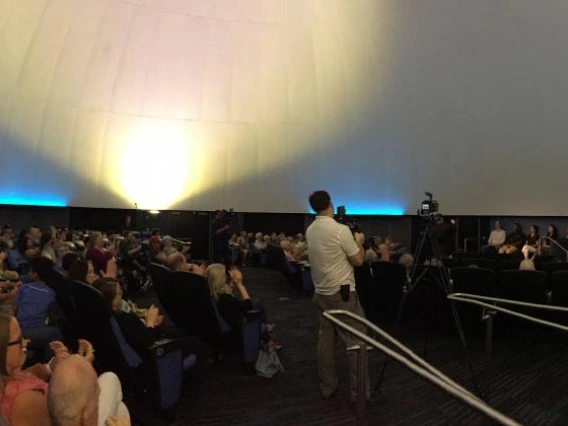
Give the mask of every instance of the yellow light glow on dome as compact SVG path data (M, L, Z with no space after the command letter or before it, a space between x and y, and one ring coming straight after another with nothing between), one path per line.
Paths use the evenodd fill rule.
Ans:
M191 191L190 147L192 142L186 139L182 127L170 121L148 120L132 130L130 135L125 142L117 159L120 168L117 191L124 195L131 204L136 203L140 209L165 209L171 206L181 198L186 197Z

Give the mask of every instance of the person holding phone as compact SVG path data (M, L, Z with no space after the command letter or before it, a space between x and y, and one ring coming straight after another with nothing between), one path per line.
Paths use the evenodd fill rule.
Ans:
M354 266L363 265L365 252L363 248L364 234L360 232L352 233L348 226L338 223L334 218L334 208L329 194L325 191L316 191L309 196L310 205L317 215L314 222L309 226L306 232L308 255L315 291L313 300L320 310L320 324L318 342L318 367L320 379L320 389L324 400L329 398L337 391L338 383L334 360L336 336L340 338L347 348L360 342L355 337L339 328L335 329L333 323L323 316L323 312L330 309L340 309L352 312L358 316L366 317L355 289ZM357 398L357 353L349 350L348 355L350 375L350 388L351 402L355 402ZM364 333L367 327L349 318L344 320L351 326ZM365 372L366 400L370 398L368 376Z

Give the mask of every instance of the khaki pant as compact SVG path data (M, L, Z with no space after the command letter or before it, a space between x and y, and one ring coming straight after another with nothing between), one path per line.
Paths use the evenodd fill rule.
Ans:
M326 397L334 393L338 386L334 355L335 354L336 336L339 336L346 348L359 343L358 339L335 325L323 316L323 311L331 309L340 309L352 312L365 318L365 314L356 293L351 291L349 301L343 302L339 292L335 294L328 296L315 293L313 299L314 303L320 308L320 325L318 339L318 369L321 382L320 387L323 396ZM349 366L350 388L351 400L355 401L357 397L357 351L347 351ZM339 316L340 319L361 332L366 332L366 326L354 320L344 316ZM364 370L366 393L366 398L370 398L368 374L368 367L366 363Z

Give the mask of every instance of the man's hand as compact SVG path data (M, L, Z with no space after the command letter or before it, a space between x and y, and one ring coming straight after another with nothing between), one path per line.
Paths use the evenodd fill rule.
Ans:
M363 245L365 240L365 236L364 233L360 232L356 232L355 234L354 232L354 237L357 244L362 245Z

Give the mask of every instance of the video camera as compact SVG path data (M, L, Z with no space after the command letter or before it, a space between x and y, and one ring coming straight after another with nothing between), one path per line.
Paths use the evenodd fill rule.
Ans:
M338 206L336 210L336 214L335 218L337 222L345 225L348 226L352 233L361 232L358 224L356 220L352 218L352 219L348 220L346 216L347 211L345 206Z
M433 219L436 214L439 213L439 204L437 200L433 200L433 194L430 192L425 192L425 195L429 198L421 202L421 206L417 212L420 217L429 219Z

